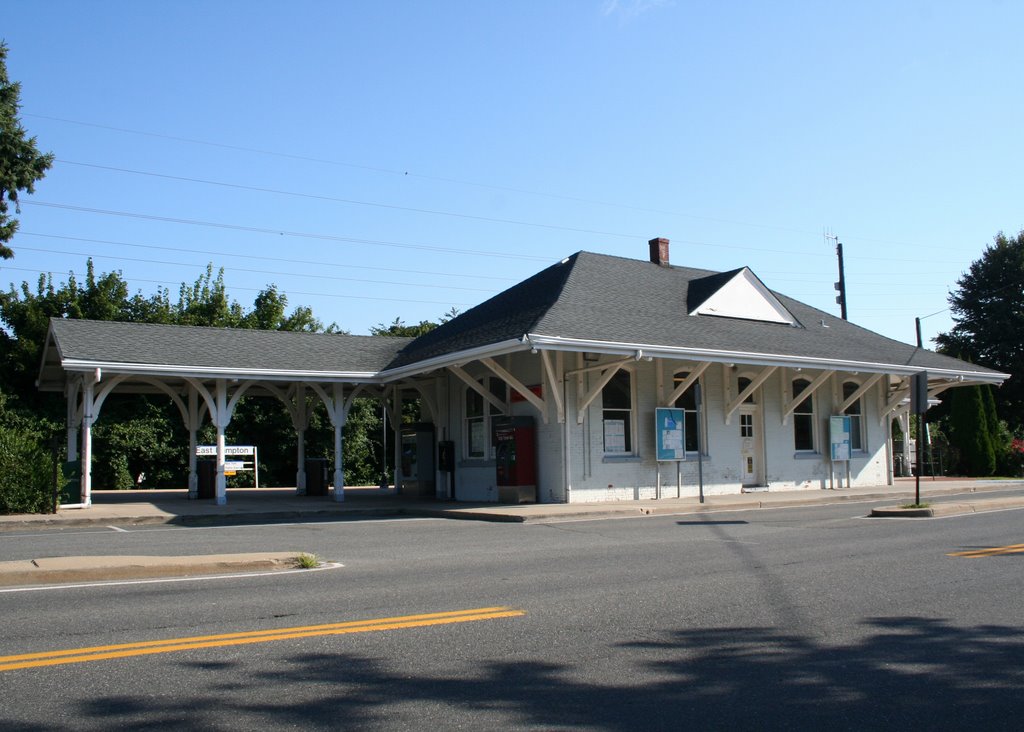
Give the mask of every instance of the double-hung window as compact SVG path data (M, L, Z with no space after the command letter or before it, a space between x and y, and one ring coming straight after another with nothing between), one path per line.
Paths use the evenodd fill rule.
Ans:
M794 445L796 452L811 452L815 450L814 437L814 402L812 392L808 394L796 407L793 413ZM792 382L793 397L796 398L810 387L810 382L804 379L797 379Z
M699 415L696 402L695 383L688 388L675 402L673 406L684 411L685 447L686 452L696 453L699 448L698 435ZM675 388L684 382L689 375L687 372L680 372L675 374L673 381Z
M493 405L474 389L467 387L465 391L464 412L464 455L467 460L482 460L491 458L491 419L504 413ZM507 401L506 387L503 381L495 377L485 377L477 381L502 403Z
M864 450L863 427L861 399L857 399L844 410L844 414L850 418L851 427L850 432L850 449L855 452ZM854 393L859 389L859 385L854 382L844 382L843 387L843 400L844 402Z
M604 453L610 455L632 454L634 450L634 407L632 373L625 369L620 369L602 389L602 416Z

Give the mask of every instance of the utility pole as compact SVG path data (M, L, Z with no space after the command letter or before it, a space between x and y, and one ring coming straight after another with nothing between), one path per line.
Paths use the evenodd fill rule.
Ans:
M917 346L919 349L923 349L922 333L921 328L921 321L948 311L950 308L945 308L941 310L925 316L915 317L915 323L917 342Z
M846 290L845 274L842 243L838 241L838 236L827 231L823 234L827 242L835 242L836 253L838 258L838 262L839 280L834 283L834 287L838 292L836 299L836 303L840 305L842 319L848 320Z

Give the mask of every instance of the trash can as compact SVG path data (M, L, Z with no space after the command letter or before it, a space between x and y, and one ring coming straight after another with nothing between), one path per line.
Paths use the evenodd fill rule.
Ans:
M81 463L79 459L72 461L65 461L62 465L62 474L63 482L60 492L59 501L61 505L77 504L81 503Z
M197 461L197 474L198 478L197 499L212 499L216 497L216 460L205 459Z
M305 460L306 486L305 496L327 496L329 493L329 486L330 482L328 476L329 460L325 458L309 458Z

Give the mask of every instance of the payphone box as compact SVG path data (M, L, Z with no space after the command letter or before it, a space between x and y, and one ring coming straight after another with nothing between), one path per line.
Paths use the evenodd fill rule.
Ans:
M409 496L436 497L435 472L435 450L434 425L430 423L414 423L405 425L401 428L401 472L402 476L401 493Z
M498 501L504 503L537 502L536 455L536 431L533 417L508 417L493 420L493 443L495 448L496 466L496 483L498 490Z

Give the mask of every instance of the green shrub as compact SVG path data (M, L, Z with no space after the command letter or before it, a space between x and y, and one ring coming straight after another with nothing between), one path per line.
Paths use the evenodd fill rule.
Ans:
M134 487L134 483L131 473L129 469L127 457L122 454L114 454L109 459L108 474L109 488L113 490L130 490Z
M21 426L11 425L7 419L0 419L0 513L46 513L51 511L53 499L53 463L51 454L43 445L39 435ZM58 467L58 481L61 473Z

